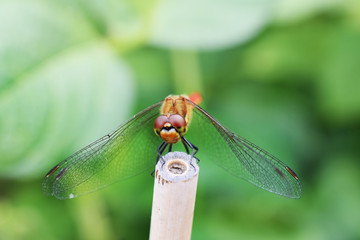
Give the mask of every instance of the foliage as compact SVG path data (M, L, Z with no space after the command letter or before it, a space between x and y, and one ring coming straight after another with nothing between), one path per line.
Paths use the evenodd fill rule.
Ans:
M63 201L43 196L40 190L42 177L52 166L80 148L114 129L135 113L171 94L202 92L204 97L203 107L227 127L279 157L296 171L303 183L304 194L300 200L290 200L263 191L235 178L201 158L201 168L192 239L359 239L360 207L359 173L360 67L360 3L354 0L292 1L251 0L199 1L92 0L86 1L0 0L0 239L144 239L148 237L152 195L152 179L150 173L118 183L104 190L75 199Z

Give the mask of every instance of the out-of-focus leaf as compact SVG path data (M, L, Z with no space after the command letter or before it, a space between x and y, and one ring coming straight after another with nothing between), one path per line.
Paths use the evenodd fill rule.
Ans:
M77 224L71 217L72 213L69 212L65 201L51 201L39 192L38 181L26 181L26 183L20 185L16 185L16 191L9 191L6 198L2 198L0 201L0 210L1 214L0 223L0 239L74 239L76 234L74 230Z
M332 51L328 53L317 88L319 95L319 100L321 112L332 122L348 122L357 121L360 117L360 96L359 92L360 86L360 70L359 66L360 60L360 34L357 32L343 29L339 31L332 37L330 46Z
M256 81L271 82L287 82L290 84L304 85L318 78L318 74L323 65L327 52L331 50L327 43L332 37L338 26L332 26L329 22L318 19L314 19L305 24L297 24L290 27L283 27L274 29L265 33L255 42L248 45L246 49L240 49L236 51L238 58L227 60L230 64L224 65L224 73L234 78L251 79ZM233 68L233 73L228 69Z
M268 21L271 14L273 1L259 0L227 0L223 1L219 0L212 1L202 0L198 1L182 0L173 0L169 1L161 1L153 14L154 18L150 40L156 46L185 49L218 49L245 42L258 34L259 32Z
M138 91L137 100L137 104L135 108L138 111L140 111L152 104L163 100L163 98L172 93L172 82L168 80L172 78L172 74L171 61L169 61L169 56L167 50L161 50L157 48L145 47L147 48L141 48L130 52L125 55L124 58L129 65L133 69L137 83L137 93Z
M358 226L360 219L360 210L359 206L360 198L360 191L358 185L360 178L360 174L358 162L358 155L353 155L350 153L338 153L325 156L327 165L324 165L322 171L319 173L317 187L317 194L309 212L310 214L307 224L311 230L315 223L317 225L316 231L324 237L324 239L357 239L360 235L360 230Z
M12 0L0 4L0 107L0 176L17 177L45 173L51 166L71 152L118 126L124 119L131 106L129 104L133 94L132 75L125 63L116 56L106 42L92 40L95 36L86 25L83 20L70 11L61 11L61 7L35 1L23 4Z
M283 23L290 22L303 19L314 15L319 12L326 10L330 8L334 8L338 7L346 1L340 0L320 0L316 1L310 0L277 0L277 5L275 13L275 21Z
M122 122L130 109L129 101L132 97L131 75L125 65L113 56L107 47L100 43L96 43L72 51L44 64L36 71L22 77L16 86L2 95L0 99L0 112L5 113L0 116L0 129L2 133L0 137L1 167L1 175L17 175L43 172L63 155L64 150L75 150L81 146L79 142L85 144L97 137L104 135ZM81 132L82 136L78 136Z
M85 11L93 22L92 23L98 27L110 40L120 48L124 48L124 46L135 45L139 43L141 44L146 42L149 30L149 25L151 16L156 0L104 0L102 1L92 0L81 1L82 11Z
M57 54L61 51L87 40L94 38L94 34L89 25L77 14L68 9L47 2L35 1L22 2L9 0L0 2L0 91L6 91L7 88L18 83L21 74L34 68L53 55Z

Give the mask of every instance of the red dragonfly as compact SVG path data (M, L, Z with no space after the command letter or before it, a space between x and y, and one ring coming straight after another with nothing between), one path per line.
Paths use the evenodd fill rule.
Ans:
M198 105L201 100L201 95L194 94L189 97L185 95L172 95L140 112L117 129L80 150L58 164L47 173L42 184L42 190L45 195L52 195L60 199L73 198L97 190L117 181L129 178L151 169L166 150L173 151L173 145L181 142L187 152L197 159L195 155L200 149L204 149L205 156L236 177L242 178L263 189L290 198L300 198L302 187L298 177L292 169L271 154L226 128ZM196 138L196 147L192 142L193 136L201 136Z

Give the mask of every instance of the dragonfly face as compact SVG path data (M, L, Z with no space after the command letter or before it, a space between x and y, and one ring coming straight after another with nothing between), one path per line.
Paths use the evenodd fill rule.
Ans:
M155 120L154 125L154 130L156 134L157 135L161 137L165 142L170 144L174 144L180 141L181 137L183 137L186 133L188 128L184 118L181 116L177 114L169 114L167 115L161 115Z
M200 148L205 160L209 159L236 177L242 178L265 190L290 198L300 198L302 187L298 177L292 169L271 154L245 139L227 129L208 113L197 105L199 97L194 98L183 95L177 96L170 95L164 100L149 107L137 114L117 129L75 153L52 168L46 175L42 184L42 190L45 195L52 195L60 199L71 198L97 190L117 181L126 179L154 168L155 162L160 159L167 146L171 152L173 144L180 142L184 145L185 150L197 159L196 154ZM196 142L199 148L194 145L191 141ZM189 134L189 140L184 137ZM151 131L152 127L156 134Z
M169 144L173 144L179 142L181 138L186 134L188 129L188 125L191 120L192 110L192 106L185 101L189 97L182 95L184 96L174 96L170 95L165 99L160 111L161 115L157 117L154 123L154 130L156 134L162 138L165 142Z

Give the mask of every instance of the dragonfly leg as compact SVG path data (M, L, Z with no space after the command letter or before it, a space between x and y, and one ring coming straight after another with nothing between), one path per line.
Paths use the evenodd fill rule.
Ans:
M173 151L172 150L172 148L173 144L169 144L167 142L164 146L164 147L161 153L162 154L165 150L167 146L168 145L169 145L168 153L169 152ZM162 163L162 168L163 166L165 163L165 162L162 157L161 155Z
M167 144L164 140L160 145L157 150L158 155L156 160L156 164L159 160L160 159L162 159L162 154L167 146L168 144L168 142Z
M158 155L156 159L156 165L160 159L164 162L162 155L162 154L166 148L168 144L168 142L167 144L164 140L159 146L157 150ZM154 177L154 174L155 170L153 170L151 174L152 177Z
M184 139L182 137L181 141L182 139L182 143L188 155L190 153L189 150L188 146Z
M197 163L201 162L200 161L196 156L195 158L195 154L198 152L199 148L193 144L184 137L182 137L182 141L188 154L189 154L189 151L188 146L191 150L191 156L196 159Z
M168 152L171 152L172 150L172 148L173 144L169 144L169 148Z

